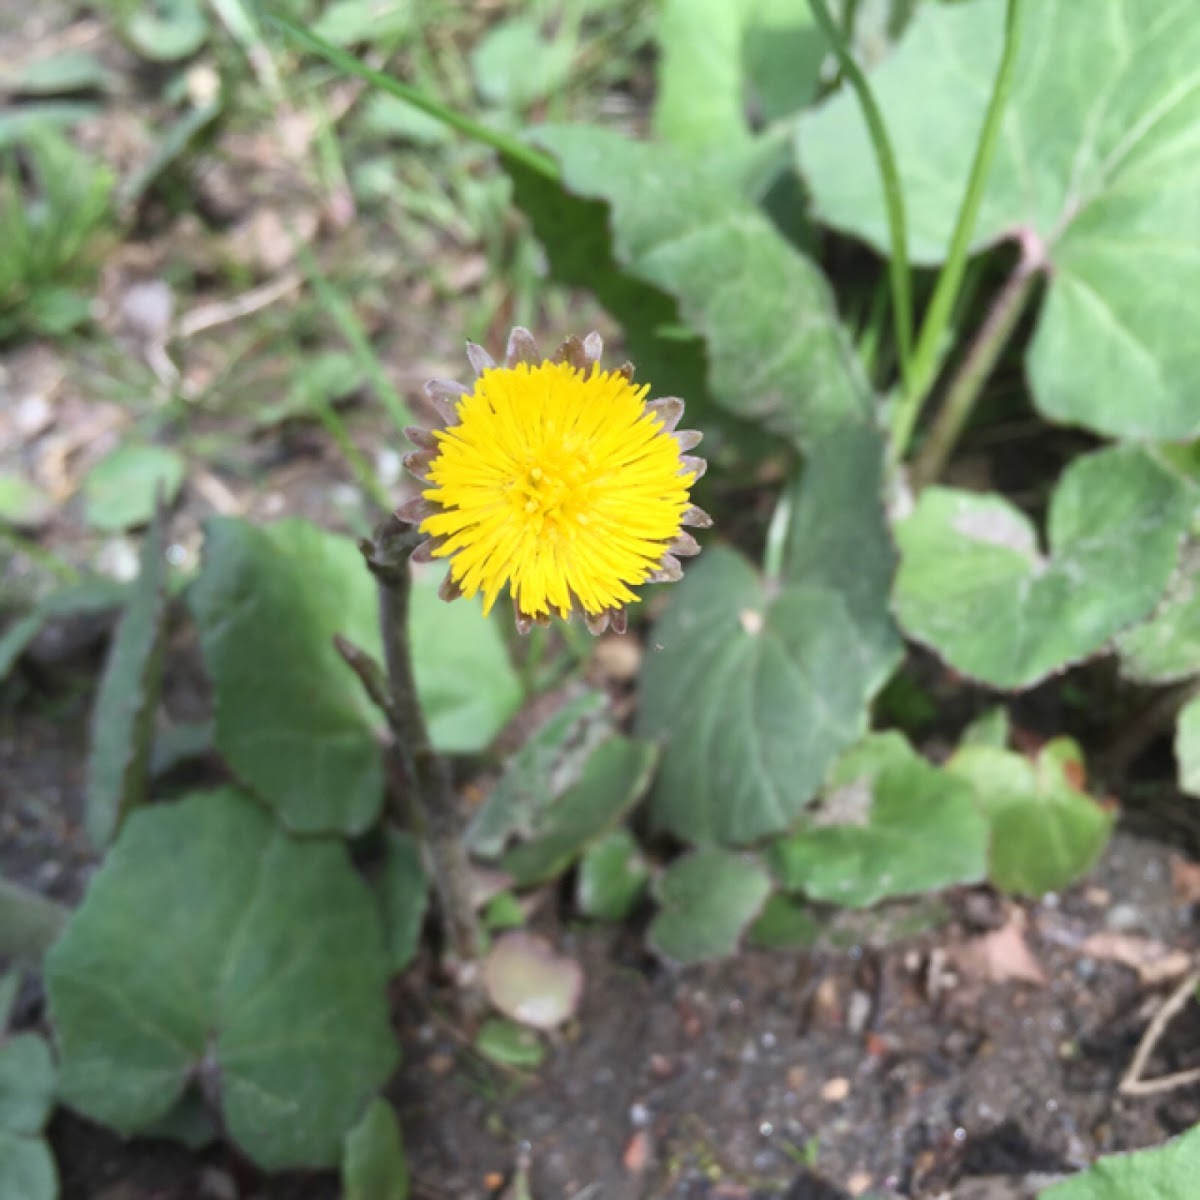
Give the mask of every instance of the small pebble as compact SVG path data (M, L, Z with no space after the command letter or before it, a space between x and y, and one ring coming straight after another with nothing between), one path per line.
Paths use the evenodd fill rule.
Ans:
M850 1081L844 1077L835 1077L830 1079L822 1086L820 1094L823 1099L830 1102L839 1102L843 1100L849 1095L851 1088Z

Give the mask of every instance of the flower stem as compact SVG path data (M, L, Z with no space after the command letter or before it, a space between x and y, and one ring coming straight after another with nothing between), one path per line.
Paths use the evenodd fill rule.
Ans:
M893 410L890 455L893 466L901 461L907 449L922 406L934 382L940 364L946 330L959 296L975 226L998 141L1007 100L1011 91L1019 41L1021 0L1007 0L1004 43L999 66L946 259L940 272L917 341L910 373L902 397Z
M868 129L882 181L891 246L889 273L898 360L906 393L911 392L910 380L912 364L912 294L907 242L904 195L893 151L880 110L864 74L853 58L844 33L835 23L824 0L808 0L814 17L831 46L842 70L857 95Z
M389 690L388 721L393 736L392 749L398 771L412 799L417 835L427 850L448 941L453 954L460 964L471 964L481 954L482 940L471 896L469 868L464 842L465 817L446 762L432 746L416 689L410 650L408 617L411 588L410 556L421 537L415 529L390 516L377 527L373 537L359 544L379 592L381 628Z
M912 486L918 490L935 481L941 472L967 422L980 392L1024 309L1040 270L1039 262L1032 255L1024 254L994 303L948 387L945 399L930 429L929 435L916 458L912 470Z

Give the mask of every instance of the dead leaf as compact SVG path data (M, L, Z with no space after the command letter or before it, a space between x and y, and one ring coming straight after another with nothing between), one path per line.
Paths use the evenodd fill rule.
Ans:
M1038 986L1045 986L1048 981L1042 967L1030 950L1018 922L1011 920L1002 927L971 939L952 951L951 957L959 971L969 980L999 983L1010 981L1026 982Z
M1142 984L1149 987L1172 981L1186 974L1192 967L1191 955L1149 938L1131 934L1107 931L1093 934L1082 943L1079 950L1082 954L1099 960L1117 962L1136 971Z

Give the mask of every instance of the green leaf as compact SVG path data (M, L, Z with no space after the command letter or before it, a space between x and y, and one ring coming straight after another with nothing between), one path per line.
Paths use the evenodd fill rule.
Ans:
M185 463L175 451L154 445L126 445L114 451L99 462L88 474L83 487L85 520L93 527L106 532L114 532L149 523L154 513L156 493L161 493L164 505L173 503L185 475Z
M833 759L866 732L868 704L900 658L901 644L887 605L895 556L886 527L882 499L883 443L875 428L851 422L815 441L802 473L786 494L791 518L784 550L782 587L757 579L746 561L729 551L711 547L680 583L654 634L660 650L646 657L642 678L641 731L668 739L651 811L655 822L691 842L742 844L787 828L820 786Z
M500 1065L522 1069L533 1069L540 1065L545 1056L545 1047L536 1032L515 1022L500 1018L489 1018L481 1026L475 1040L475 1048L486 1058Z
M409 1194L409 1176L400 1128L394 1111L384 1098L377 1097L371 1102L359 1123L347 1134L342 1162L342 1200L406 1200Z
M26 65L17 72L4 72L2 78L4 88L23 96L56 96L101 89L106 83L106 71L100 60L93 54L81 51L65 51Z
M1006 708L1000 704L987 709L972 721L963 732L960 741L960 746L984 746L1002 750L1007 747L1010 736L1010 724Z
M1167 683L1178 681L1200 673L1200 538L1193 537L1185 541L1176 570L1168 585L1164 598L1149 620L1118 635L1116 642L1123 674L1140 682Z
M139 575L113 639L92 712L91 739L87 767L85 826L92 845L100 851L108 845L128 813L145 802L156 711L160 695L166 648L167 596L163 517L161 509L155 516L142 544Z
M362 43L395 42L408 31L412 23L412 11L408 0L336 0L325 8L313 28L314 34L340 46L348 46Z
M815 23L808 0L751 0L743 46L744 68L749 86L765 119L771 121L789 116L808 104L817 91L822 63L828 51L826 40Z
M470 58L473 76L480 94L487 102L518 113L560 90L569 77L576 49L573 40L561 35L549 40L543 34L541 22L533 15L515 15L496 22L472 52Z
M381 910L391 973L398 973L405 969L414 957L425 917L429 885L418 844L410 834L388 829L386 852L381 874L376 884L376 891Z
M985 877L988 827L975 802L968 784L941 771L918 757L898 734L871 737L839 763L821 809L809 826L772 844L771 859L775 873L785 887L824 902L863 908L892 897L931 891L956 884L977 882Z
M207 39L209 28L203 5L197 0L156 0L148 5L137 0L117 0L116 11L119 31L137 53L156 62L173 62L190 56L198 51Z
M1195 1194L1195 1182L1200 1166L1200 1125L1161 1146L1128 1154L1114 1155L1101 1158L1089 1169L1040 1191L1037 1200L1175 1200L1189 1200Z
M1175 742L1175 752L1178 764L1180 789L1189 795L1200 796L1200 696L1191 700L1179 714Z
M815 944L821 931L821 926L808 905L782 893L773 893L769 898L760 915L747 932L746 939L751 946L767 949L781 949L811 946Z
M52 1154L44 1139L23 1137L0 1129L0 1200L55 1200L59 1193L58 1178Z
M657 881L653 892L662 908L650 925L649 936L651 948L668 959L686 964L733 954L743 933L759 914L771 889L770 877L756 859L716 849L702 849L677 860Z
M1004 891L1037 897L1066 887L1091 869L1107 842L1115 819L1078 787L1084 765L1078 746L1068 738L1057 738L1045 745L1033 763L1016 753L986 745L963 745L947 764L946 771L968 782L991 826L988 874L991 884Z
M599 744L613 735L611 705L604 693L589 689L572 697L544 720L518 749L469 825L466 836L471 851L482 858L497 858L507 843L513 836L530 837L543 813L579 778L585 763Z
M20 657L48 622L56 617L88 613L100 613L120 607L126 598L129 590L126 584L103 578L94 578L61 587L41 599L31 612L13 622L0 637L0 682L6 677Z
M208 523L202 570L188 596L199 628L203 655L215 692L215 745L236 773L271 805L289 828L305 832L362 833L377 817L383 797L383 763L379 744L385 723L333 646L333 636L339 632L377 658L380 652L375 586L354 544L297 519L258 528L238 519L218 518Z
M745 118L741 56L746 0L665 0L659 15L658 41L660 46L654 124L658 136L678 146L700 150L717 146L721 155L729 154L750 137Z
M410 637L416 686L433 744L444 754L474 754L486 749L520 706L524 695L520 678L511 663L500 627L500 614L484 619L480 601L459 600L449 605L437 595L441 577L437 572L424 572L414 577L410 605Z
M1200 169L1191 134L1200 122L1200 94L1191 77L1200 54L1200 23L1189 0L1110 0L1100 21L1091 7L1071 0L1043 0L1025 6L1013 89L972 242L979 250L1005 237L1020 237L1048 260L1046 295L1026 364L1035 400L1046 416L1113 436L1179 440L1200 434L1200 361L1190 348L1198 313L1190 298L1200 295L1200 214L1194 202ZM1003 44L1004 0L977 0L969 4L923 4L900 47L871 77L894 146L908 211L910 252L919 263L938 263L946 253ZM844 90L798 128L797 151L821 219L890 253L883 200L873 154L855 98Z
M1031 521L1002 497L934 487L923 492L913 513L896 527L902 557L894 597L896 615L909 636L931 647L958 671L1001 688L1023 688L1096 652L1117 632L1148 614L1160 599L1171 575L1189 510L1180 483L1137 446L1107 448L1074 461L1063 474L1052 497L1047 521L1049 554L1042 553Z
M43 955L60 935L68 915L66 909L38 893L0 877L0 958L12 958L18 962L34 966L39 966Z
M581 857L576 885L576 903L583 915L595 919L610 921L622 921L630 914L645 891L649 876L649 868L635 838L628 829L621 827L602 837L587 848Z
M691 156L670 147L630 141L610 131L586 126L539 126L537 138L560 162L566 187L571 193L609 203L615 259L635 278L677 298L685 323L705 340L713 398L736 416L757 422L795 442L804 443L852 419L865 420L873 407L868 384L841 326L827 282L817 267L794 249L755 205L739 193L719 155ZM560 228L558 236L570 236L574 230Z
M53 1106L56 1082L56 1072L49 1047L44 1039L36 1034L26 1033L16 1035L0 1045L0 1129L14 1134L33 1135L40 1134Z
M0 471L0 521L21 528L37 528L44 524L53 513L55 506L51 497L42 489L27 479L25 475L12 471Z
M532 839L510 850L502 860L502 868L520 887L546 881L564 872L589 844L613 828L646 791L658 758L658 746L651 742L617 736L597 747L584 765L580 779L546 811L536 825Z
M294 841L247 798L228 788L141 810L128 820L64 934L46 959L46 983L59 1045L61 1099L85 1115L131 1135L168 1114L197 1073L219 1094L227 1134L264 1170L325 1167L338 1163L342 1139L397 1062L386 997L387 958L375 905L339 841Z

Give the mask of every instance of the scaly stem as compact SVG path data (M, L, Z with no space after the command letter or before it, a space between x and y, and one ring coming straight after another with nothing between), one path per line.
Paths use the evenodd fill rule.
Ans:
M891 245L889 272L898 360L906 394L910 392L913 354L911 280L908 256L904 196L892 148L880 110L864 74L853 59L843 31L835 23L824 0L808 0L814 17L831 45L843 72L857 95L868 129L882 181Z
M477 960L483 944L471 896L469 868L464 842L465 817L446 762L433 748L417 694L410 650L408 614L411 589L410 556L422 537L414 528L391 516L378 526L373 537L359 544L378 585L381 627L389 689L388 721L392 732L392 750L398 770L408 788L420 827L415 832L426 847L449 943L455 958L464 965Z
M998 141L1004 113L1012 85L1019 40L1021 0L1008 0L1005 24L1005 39L999 66L948 252L923 321L913 356L912 370L903 395L893 409L890 457L893 465L899 463L906 452L922 406L933 384L939 368L947 326L959 297L972 237Z
M1040 259L1026 252L997 298L947 389L946 397L930 429L929 435L916 458L912 470L912 485L917 490L937 480L969 418L978 396L1024 309L1040 271Z

